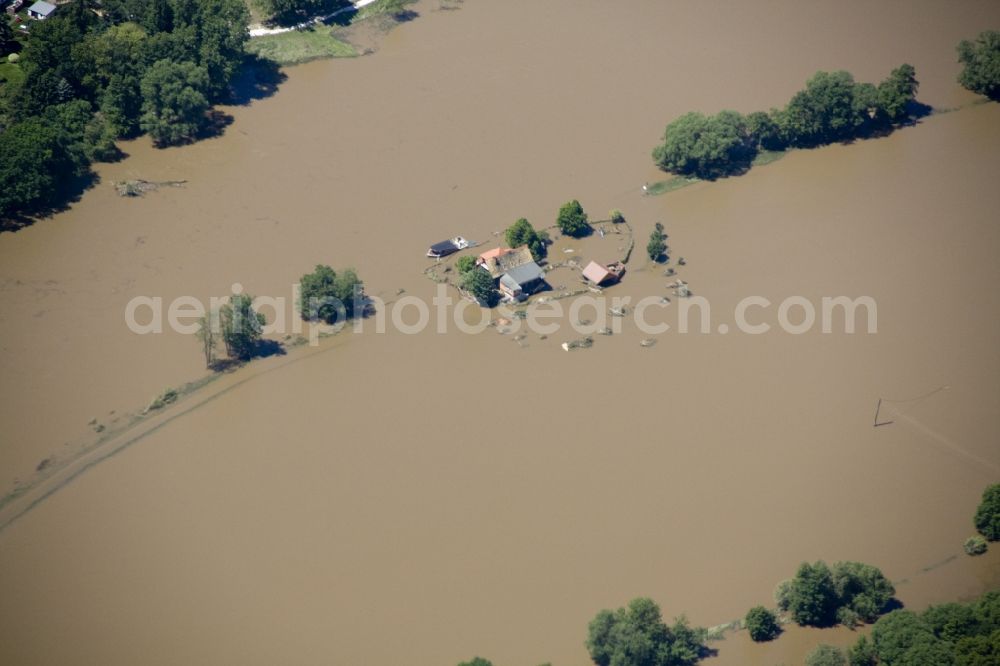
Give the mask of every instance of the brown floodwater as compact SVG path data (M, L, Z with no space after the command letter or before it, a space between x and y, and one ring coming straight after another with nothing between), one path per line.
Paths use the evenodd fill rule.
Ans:
M1000 105L979 103L955 83L954 43L1000 23L997 3L712 3L468 0L453 12L424 0L418 18L384 35L374 56L296 66L275 96L236 109L225 136L184 148L154 151L144 139L124 145L129 159L99 168L103 182L65 212L0 239L0 479L4 492L30 480L43 458L67 465L27 499L55 490L0 533L0 662L25 664L226 663L451 664L479 653L500 664L584 664L586 625L595 612L643 594L705 626L733 620L760 602L803 560L858 559L882 566L907 606L971 597L1000 582L1000 557L966 558L961 551L981 489L1000 475L1000 281L997 177L1000 173ZM422 333L347 334L228 375L71 463L95 438L90 419L115 429L163 389L204 375L197 343L187 335L133 335L124 324L124 306L133 296L226 295L234 281L256 294L290 297L292 282L318 262L357 267L370 292L392 303L400 290L429 300L435 286L421 275L427 243L457 234L485 241L520 215L547 226L561 203L576 196L595 217L620 207L636 230L639 248L624 282L608 295L665 295L668 279L641 259L641 247L655 220L664 221L684 280L711 302L713 322L732 323L733 307L743 297L871 296L878 304L878 334L664 334L648 349L635 325L568 355L558 345L578 335ZM960 110L932 116L887 138L795 153L737 179L693 185L663 197L642 197L641 184L661 178L648 157L666 122L689 109L747 111L781 105L817 69L847 68L861 80L878 80L904 60L915 65L925 103ZM770 646L754 646L741 634L718 643L717 664L798 662L816 641L849 643L850 632L793 630ZM552 257L614 258L621 237L557 242ZM136 200L118 198L109 183L126 178L189 181ZM893 424L871 427L878 397Z

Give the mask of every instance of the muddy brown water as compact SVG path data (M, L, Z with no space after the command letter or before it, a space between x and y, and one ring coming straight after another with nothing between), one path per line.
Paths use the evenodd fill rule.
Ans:
M847 5L546 2L468 0L453 12L423 1L419 18L388 33L374 56L297 66L275 96L238 109L225 137L161 152L140 141L125 145L129 159L100 169L103 182L65 213L0 239L1 477L6 489L91 438L89 419L112 425L163 389L203 375L196 342L182 335L136 336L124 327L123 306L134 295L224 295L237 280L254 294L289 295L291 282L317 262L356 266L373 293L393 302L398 290L430 299L434 286L422 277L426 244L457 233L485 241L519 215L546 224L563 201L576 196L595 217L620 207L637 229L640 250L625 281L608 295L664 295L667 280L638 256L653 221L664 220L674 252L689 259L681 274L724 323L741 297L871 295L878 303L877 335L664 335L649 349L634 325L584 351L562 352L570 332L515 342L512 335L364 333L256 363L177 404L178 417L82 474L0 533L0 656L4 663L455 663L478 652L498 663L584 664L586 623L595 612L643 594L702 625L729 621L759 602L804 559L858 559L881 565L909 606L972 596L1000 581L1000 559L959 556L981 488L1000 474L1000 388L997 193L1000 106L978 104L955 84L954 43L1000 22L996 3ZM641 197L641 183L659 178L647 155L668 120L690 109L748 111L782 104L816 69L846 68L862 80L877 80L903 60L916 65L924 102L961 110L932 117L883 139L796 153L738 179L695 185L663 197ZM716 663L797 663L815 642L849 642L850 633L795 630L768 647L737 636L720 643ZM188 186L125 201L108 184L123 178L186 179ZM619 237L557 244L553 257L616 255ZM927 399L889 404L892 426L871 427L877 397L909 399L948 386Z

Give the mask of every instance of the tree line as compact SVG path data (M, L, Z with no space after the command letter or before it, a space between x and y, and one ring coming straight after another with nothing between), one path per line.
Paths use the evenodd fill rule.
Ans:
M113 141L148 133L159 147L191 141L212 127L211 105L229 98L230 84L243 62L249 15L243 0L86 0L73 0L60 6L48 20L32 22L30 35L17 63L24 72L23 82L4 85L0 104L0 218L42 210L63 203L74 183L89 175L91 162L113 159L119 154Z
M761 150L779 151L791 147L812 147L890 131L911 118L918 85L914 68L904 63L878 85L858 82L846 71L818 72L808 80L804 89L795 94L784 108L744 115L727 109L711 116L692 111L666 125L663 143L653 150L653 159L661 169L673 173L709 179L744 173Z

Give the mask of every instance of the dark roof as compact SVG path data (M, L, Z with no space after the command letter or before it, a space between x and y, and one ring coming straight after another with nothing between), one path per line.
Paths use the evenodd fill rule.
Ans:
M505 278L511 280L518 285L522 285L544 278L544 271L534 262L532 261L513 268L506 272L502 279Z
M451 240L446 240L434 244L430 246L430 250L440 251L455 250L456 248L454 244Z

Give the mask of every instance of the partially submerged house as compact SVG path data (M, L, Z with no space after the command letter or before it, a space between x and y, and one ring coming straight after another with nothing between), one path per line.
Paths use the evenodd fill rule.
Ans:
M620 262L614 262L607 265L599 264L592 260L583 270L583 277L587 280L598 286L606 286L617 283L621 278L625 271L625 266Z
M528 246L522 246L516 249L498 248L481 254L479 265L485 270L496 280L512 269L530 262L535 263Z
M532 294L545 286L544 271L539 265L532 260L506 271L499 279L499 290L506 297L515 300L520 300Z
M39 0L29 7L27 11L30 18L38 20L42 20L46 19L54 13L56 9L56 6L42 0Z

